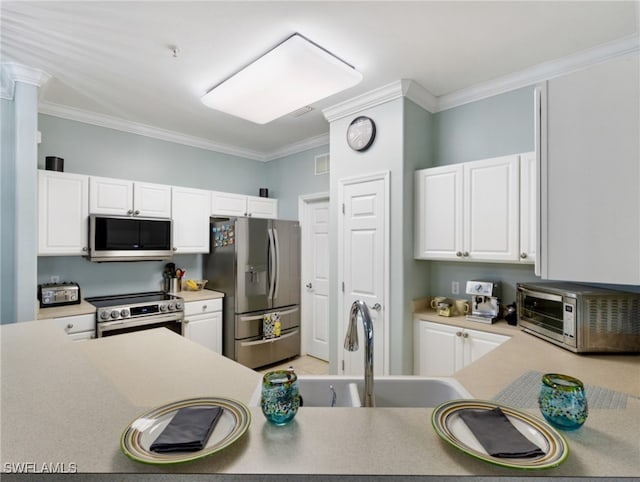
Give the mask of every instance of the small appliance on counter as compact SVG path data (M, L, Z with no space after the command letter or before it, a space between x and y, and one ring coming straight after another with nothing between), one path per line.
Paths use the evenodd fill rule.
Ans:
M81 304L81 293L78 283L72 282L64 282L62 283L46 283L38 285L37 297L40 303L40 308L77 304Z
M500 286L498 282L473 280L466 283L466 294L471 295L470 312L466 317L467 320L481 322L481 323L492 324L498 317L500 313Z

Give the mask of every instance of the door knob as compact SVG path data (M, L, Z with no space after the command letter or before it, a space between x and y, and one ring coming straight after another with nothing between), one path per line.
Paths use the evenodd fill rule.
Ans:
M311 289L312 287L312 283L308 283L304 286L306 286L306 288Z

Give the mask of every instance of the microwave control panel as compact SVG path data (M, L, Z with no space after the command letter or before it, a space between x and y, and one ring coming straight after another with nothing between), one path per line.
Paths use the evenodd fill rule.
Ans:
M575 343L575 324L576 301L577 300L565 297L563 299L563 333L565 338L570 338L570 343Z

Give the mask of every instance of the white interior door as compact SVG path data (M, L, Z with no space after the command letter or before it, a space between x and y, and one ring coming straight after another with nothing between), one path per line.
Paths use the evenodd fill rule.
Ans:
M329 361L329 234L329 199L327 195L302 200L301 210L302 216L301 221L303 245L303 297L302 301L303 311L302 323L303 339L303 352L323 360Z
M351 305L355 300L362 300L370 307L369 311L373 322L374 338L374 374L381 375L388 372L388 330L386 321L385 308L387 303L389 243L388 239L389 207L389 172L347 180L341 180L339 196L342 211L339 226L339 271L341 275L341 292L338 317L340 321L338 334L339 350L343 363L339 363L339 372L356 375L364 373L364 360L365 340L362 321L358 318L359 349L355 352L349 352L343 349L343 342L347 330ZM370 308L377 304L381 305L379 311Z

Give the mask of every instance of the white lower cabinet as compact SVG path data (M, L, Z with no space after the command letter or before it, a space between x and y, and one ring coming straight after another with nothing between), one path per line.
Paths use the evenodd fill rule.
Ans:
M65 331L73 341L83 341L95 338L96 324L96 318L95 314L86 314L82 315L56 318L52 320Z
M222 354L222 299L220 298L185 303L184 334L185 337L219 354Z
M414 344L414 374L422 376L449 376L488 353L509 339L507 336L421 320L415 323Z

